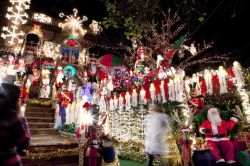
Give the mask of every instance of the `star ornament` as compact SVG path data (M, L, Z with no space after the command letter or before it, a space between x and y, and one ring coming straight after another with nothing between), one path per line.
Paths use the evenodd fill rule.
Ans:
M85 29L83 29L83 22L87 21L89 19L85 16L82 17L82 18L78 16L78 11L77 9L73 9L73 14L71 15L65 15L64 13L60 13L58 17L65 18L64 22L59 23L58 26L62 28L63 30L67 31L73 36L77 38L81 36L84 36L87 32L87 30Z

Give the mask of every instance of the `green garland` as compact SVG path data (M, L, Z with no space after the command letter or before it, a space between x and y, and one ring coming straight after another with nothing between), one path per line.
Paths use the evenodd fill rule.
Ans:
M57 128L58 130L63 132L72 133L72 134L76 132L77 128L77 124L76 123L72 123L70 124L66 124L62 125Z

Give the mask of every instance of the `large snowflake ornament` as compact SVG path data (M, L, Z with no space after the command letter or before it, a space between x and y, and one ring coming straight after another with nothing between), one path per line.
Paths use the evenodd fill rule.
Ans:
M14 24L17 25L21 23L21 24L25 24L27 22L28 14L24 11L30 8L30 5L31 1L29 0L10 0L10 3L13 5L10 7L8 7L6 17L8 19Z
M58 15L62 18L66 17L63 23L59 23L59 27L60 27L64 30L69 31L71 35L75 37L84 36L87 32L87 30L85 29L83 29L83 22L88 20L89 19L85 16L82 17L82 18L78 16L78 11L77 9L73 9L73 14L71 15L66 15L63 13L61 13Z
M19 28L14 25L12 25L11 28L7 27L3 27L3 33L1 35L2 38L5 39L9 38L8 42L10 45L14 45L16 40L18 43L22 43L23 39L20 39L24 36L24 32L18 30L18 29Z
M28 18L28 13L27 15L26 10L30 8L30 6L31 0L10 0L11 5L12 6L8 7L6 17L9 21L9 27L3 27L3 32L1 35L2 38L6 39L11 46L22 42L22 39L21 39L24 35L24 34L20 29L19 31L19 26L26 23Z

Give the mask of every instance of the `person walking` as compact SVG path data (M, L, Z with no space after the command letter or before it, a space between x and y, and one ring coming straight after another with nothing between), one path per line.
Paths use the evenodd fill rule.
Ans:
M18 153L28 147L30 140L30 133L25 119L20 117L19 115L20 115L18 111L18 100L20 95L20 91L19 87L16 86L8 83L0 83L0 115L1 113L0 120L0 165L3 166L21 166L23 165L21 161L21 159Z
M162 109L160 104L151 104L149 108L151 112L146 116L145 137L145 151L147 154L147 166L152 166L153 164L153 160L157 157L162 156L166 152L165 141L165 136L167 131L170 130L170 121L167 115L163 113L162 114Z

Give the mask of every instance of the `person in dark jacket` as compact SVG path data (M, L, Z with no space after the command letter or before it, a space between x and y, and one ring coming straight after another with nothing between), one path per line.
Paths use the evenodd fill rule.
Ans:
M21 159L18 153L18 152L23 150L28 147L30 140L30 133L27 124L26 120L20 116L18 109L18 101L20 93L20 89L16 86L8 83L0 83L0 165L3 166L21 166L23 165L21 161Z

